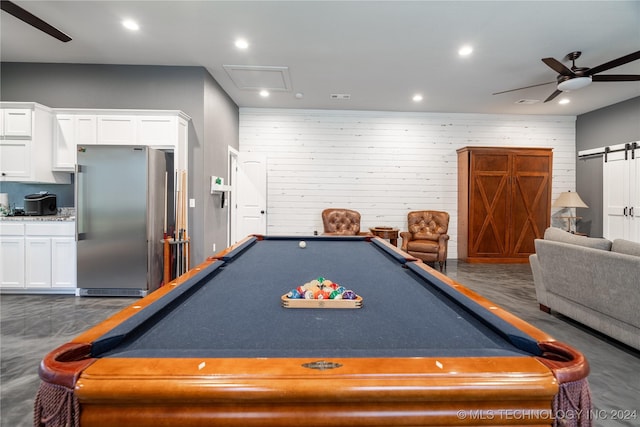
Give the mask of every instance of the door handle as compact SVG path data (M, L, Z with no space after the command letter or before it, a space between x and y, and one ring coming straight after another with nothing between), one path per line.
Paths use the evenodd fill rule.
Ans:
M627 216L627 207L624 207L623 211L623 215L626 216Z
M261 210L260 212L261 214L265 214L265 210Z

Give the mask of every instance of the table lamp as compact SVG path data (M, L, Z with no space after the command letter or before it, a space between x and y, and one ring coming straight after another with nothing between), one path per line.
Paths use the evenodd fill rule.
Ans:
M577 192L567 191L569 192L562 192L559 196L554 202L552 206L562 208L589 208L580 197ZM560 218L568 218L568 232L572 233L571 228L571 223L572 219L577 219L582 218L577 216L561 216Z

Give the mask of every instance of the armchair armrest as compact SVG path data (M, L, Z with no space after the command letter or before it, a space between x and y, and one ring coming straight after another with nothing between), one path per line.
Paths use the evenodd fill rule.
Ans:
M404 232L400 232L400 237L402 238L402 242L401 249L402 250L406 252L408 243L412 240L412 233L408 231L402 231Z
M438 239L439 249L438 248L439 256L439 260L444 260L442 261L446 262L448 250L448 241L450 237L448 234L441 234Z

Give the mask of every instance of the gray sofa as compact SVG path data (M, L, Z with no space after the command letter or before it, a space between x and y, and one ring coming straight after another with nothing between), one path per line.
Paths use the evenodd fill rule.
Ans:
M640 243L619 239L612 241L601 238L592 238L574 235L557 228L550 228L545 231L544 239L535 239L536 254L530 255L530 264L532 269L537 299L543 312L553 310L605 334L640 351Z

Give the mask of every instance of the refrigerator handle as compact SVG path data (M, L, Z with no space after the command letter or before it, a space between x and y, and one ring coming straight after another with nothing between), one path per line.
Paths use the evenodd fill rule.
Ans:
M83 192L84 194L84 167L77 163L75 173L75 191L74 198L75 196L76 214L76 241L85 240L86 236L84 223L85 214Z

